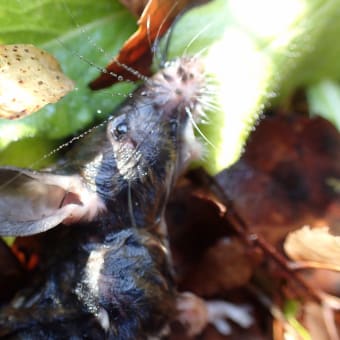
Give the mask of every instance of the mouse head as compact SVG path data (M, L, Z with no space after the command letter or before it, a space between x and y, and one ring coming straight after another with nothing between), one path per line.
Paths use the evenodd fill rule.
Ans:
M131 223L142 227L150 221L158 222L173 182L186 163L197 154L198 144L194 136L194 128L202 116L202 101L205 85L201 64L197 58L182 58L168 64L133 93L131 97L122 105L114 117L109 120L105 132L100 129L96 131L95 138L89 134L88 138L84 138L77 151L85 160L82 165L77 164L69 174L60 171L50 172L43 172L14 168L0 168L0 235L30 235L50 229L61 223L68 224L93 221L104 213L109 212L124 223Z

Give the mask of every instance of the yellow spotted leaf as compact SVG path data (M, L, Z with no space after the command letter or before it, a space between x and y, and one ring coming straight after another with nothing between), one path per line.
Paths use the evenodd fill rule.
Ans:
M13 119L21 118L34 112L39 110L47 104L56 102L62 97L72 90L74 86L72 81L64 75L57 60L51 55L45 51L29 44L17 44L13 45L0 45L0 118Z

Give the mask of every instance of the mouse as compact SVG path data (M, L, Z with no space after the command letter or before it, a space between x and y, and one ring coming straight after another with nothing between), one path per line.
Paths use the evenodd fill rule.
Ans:
M145 202L158 197L157 201L162 208L173 179L200 151L200 143L194 135L194 127L201 117L202 93L204 93L204 77L201 63L198 58L183 57L168 64L140 87L131 96L106 123L99 126L80 140L57 167L44 171L37 171L12 167L0 167L0 236L24 236L36 234L53 228L60 224L73 224L80 222L89 222L99 218L104 214L111 214L120 219L122 224L130 223L133 216L135 226L147 224L145 214L138 211L144 210ZM154 210L149 220L156 220L159 208L157 204L152 206ZM126 219L126 204L129 200L134 205L129 208L133 214Z
M106 122L84 137L65 157L56 168L39 171L9 167L0 168L0 235L39 237L42 247L39 265L29 284L8 303L0 308L0 336L16 339L62 338L85 339L145 339L153 336L158 338L167 332L169 323L175 314L177 296L172 273L171 262L163 214L167 200L177 178L199 151L201 146L194 134L194 128L201 118L202 95L204 91L204 74L200 60L194 57L182 57L169 63L134 92Z

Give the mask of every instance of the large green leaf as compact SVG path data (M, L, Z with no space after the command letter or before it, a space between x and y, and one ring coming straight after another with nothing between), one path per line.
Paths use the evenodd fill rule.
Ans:
M314 0L259 0L255 1L237 0L214 0L209 3L190 11L180 19L174 30L168 55L172 57L185 54L200 53L205 59L208 71L216 84L216 93L212 97L214 108L210 113L210 123L202 128L207 137L214 146L209 145L204 162L207 169L214 172L232 163L239 156L246 138L265 107L286 97L298 86L308 86L325 78L339 80L340 72L338 38L340 34L340 1ZM4 148L11 141L26 137L32 137L52 139L68 136L87 126L109 112L123 97L116 93L126 93L125 85L94 93L88 91L87 84L97 73L95 65L105 65L135 28L135 21L116 0L37 0L33 1L19 0L0 0L0 18L1 22L0 43L29 42L51 51L59 60L66 74L76 81L78 90L68 95L56 105L52 105L26 119L13 122L1 122L0 127L0 148Z
M135 20L117 1L105 0L96 1L88 0L65 0L60 1L48 0L23 1L17 0L12 1L0 0L0 20L1 24L0 43L4 44L19 43L32 43L48 51L56 57L61 64L64 72L76 82L76 89L56 104L48 106L26 118L15 121L0 120L0 148L6 147L10 142L29 137L46 137L46 151L49 147L48 139L55 139L65 137L76 133L97 119L101 119L111 111L117 103L123 100L122 96L114 93L127 93L126 85L121 85L117 88L96 92L91 92L87 85L99 72L98 65L104 66L117 52L123 43L136 28ZM30 148L31 140L28 138L26 147ZM25 143L21 143L21 149L25 149ZM33 152L30 162L36 157ZM14 156L10 162L16 163Z

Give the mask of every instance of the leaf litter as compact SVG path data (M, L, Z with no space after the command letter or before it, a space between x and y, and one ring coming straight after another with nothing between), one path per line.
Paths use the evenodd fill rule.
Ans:
M263 322L271 324L269 316L277 303L283 311L284 300L298 299L300 305L298 318L307 329L307 333L312 332L309 305L317 300L319 324L324 326L317 331L334 338L334 322L339 304L336 299L340 292L336 289L340 281L340 275L326 276L331 279L327 288L319 278L326 275L324 270L338 270L339 258L336 254L338 246L340 199L338 192L329 186L327 178L340 178L340 135L332 124L321 118L309 118L302 114L291 112L282 115L279 108L263 119L251 135L243 155L236 164L211 178L197 170L188 174L187 179L179 184L168 206L167 215L175 262L179 268L178 273L179 287L196 292L201 296L222 296L232 300L236 298L253 306L254 314L261 317ZM299 339L297 330L288 325L282 312L282 332L273 337L280 340L289 330ZM242 332L242 340L254 332L266 338L273 336L261 330L251 328ZM253 298L267 307L267 316L263 315ZM213 331L205 330L203 339L214 339ZM314 333L310 333L312 339L319 339ZM331 300L325 293L335 294ZM290 258L285 257L283 245ZM315 275L321 270L321 275Z

